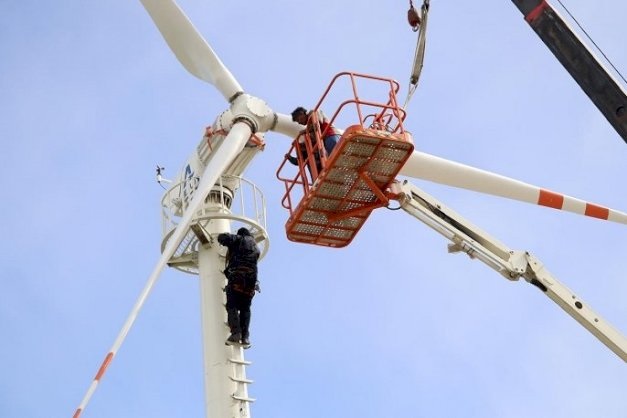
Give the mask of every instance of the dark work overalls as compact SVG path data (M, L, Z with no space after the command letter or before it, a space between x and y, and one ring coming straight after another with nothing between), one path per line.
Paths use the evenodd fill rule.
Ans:
M218 242L228 248L227 259L227 265L224 273L227 279L226 294L227 321L231 334L226 343L241 343L249 346L249 329L251 314L250 307L257 283L257 263L260 253L255 241L248 231L243 228L236 234L219 234Z

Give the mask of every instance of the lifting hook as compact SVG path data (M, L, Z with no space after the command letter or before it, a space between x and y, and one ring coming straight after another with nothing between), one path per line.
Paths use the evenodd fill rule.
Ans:
M408 22L414 32L418 31L421 21L420 17L417 11L414 7L412 0L410 0L409 5L410 3L410 7L407 13Z

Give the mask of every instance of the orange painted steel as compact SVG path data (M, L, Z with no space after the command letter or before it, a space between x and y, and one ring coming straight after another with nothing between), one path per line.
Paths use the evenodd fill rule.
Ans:
M387 189L412 153L414 148L411 135L405 131L402 123L406 113L396 103L397 83L392 80L355 73L340 73L333 80L314 110L321 109L324 100L336 81L343 76L348 76L354 97L343 102L330 120L331 125L340 113L354 104L359 124L352 125L346 129L331 154L327 157L322 140L324 133L320 131L316 112L312 116L313 132L303 132L293 142L289 152L295 151L298 163L297 172L294 177L285 176L287 156L277 171L277 177L284 182L286 191L281 203L291 213L286 225L287 238L292 241L331 247L344 247L350 243L374 209L386 206L392 197ZM357 90L357 81L363 78L387 83L390 87L383 103L360 99ZM366 109L376 109L376 113L364 116Z

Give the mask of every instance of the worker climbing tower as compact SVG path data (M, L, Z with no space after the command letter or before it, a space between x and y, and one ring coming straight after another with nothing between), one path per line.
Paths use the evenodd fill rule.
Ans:
M224 275L226 249L217 243L217 234L234 231L242 226L247 227L256 240L261 252L261 258L268 252L269 240L266 230L266 213L264 196L256 185L240 176L243 170L254 156L263 148L263 140L254 135L244 149L220 177L205 199L203 204L195 213L187 233L168 262L169 266L184 272L199 275L200 284L204 367L206 416L220 418L250 418L250 404L255 400L249 396L248 389L253 380L247 378L246 367L252 363L245 360L242 345L231 346L224 344L229 332L226 320L225 293L226 279ZM182 171L183 175L177 179L165 193L161 203L163 232L162 251L166 247L182 216L186 212L198 185L197 174L209 169L214 149L224 141L226 134L218 125L208 129L194 154Z
M411 134L404 129L405 112L398 104L396 96L400 86L393 80L369 75L347 72L342 72L335 76L312 112L306 128L293 142L289 152L277 172L277 177L285 184L285 193L281 203L290 213L286 226L287 238L293 241L332 247L343 247L349 244L374 209L387 206L389 202L388 189L414 149ZM328 98L333 97L334 88L344 94L348 91L352 95L341 102L328 123L334 127L341 123L352 123L344 130L339 142L328 156L322 143L330 128L319 119ZM295 151L298 164L296 174L290 174L290 168L286 163ZM369 98L371 92L379 92L379 97ZM364 87L361 91L367 93L362 96L358 87Z

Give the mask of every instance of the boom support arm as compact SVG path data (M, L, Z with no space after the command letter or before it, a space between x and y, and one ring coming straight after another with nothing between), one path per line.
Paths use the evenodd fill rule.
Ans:
M597 107L626 143L627 141L627 97L624 88L610 73L571 28L568 24L546 0L511 0L523 14L526 20L532 28Z
M511 281L517 280L521 277L538 288L572 317L582 325L623 360L627 363L627 339L617 330L598 315L570 290L551 275L541 262L529 252L513 251L417 187L405 181L404 183L394 183L390 191L397 196L402 209L451 241L448 247L450 253L464 252L472 259L478 259Z

